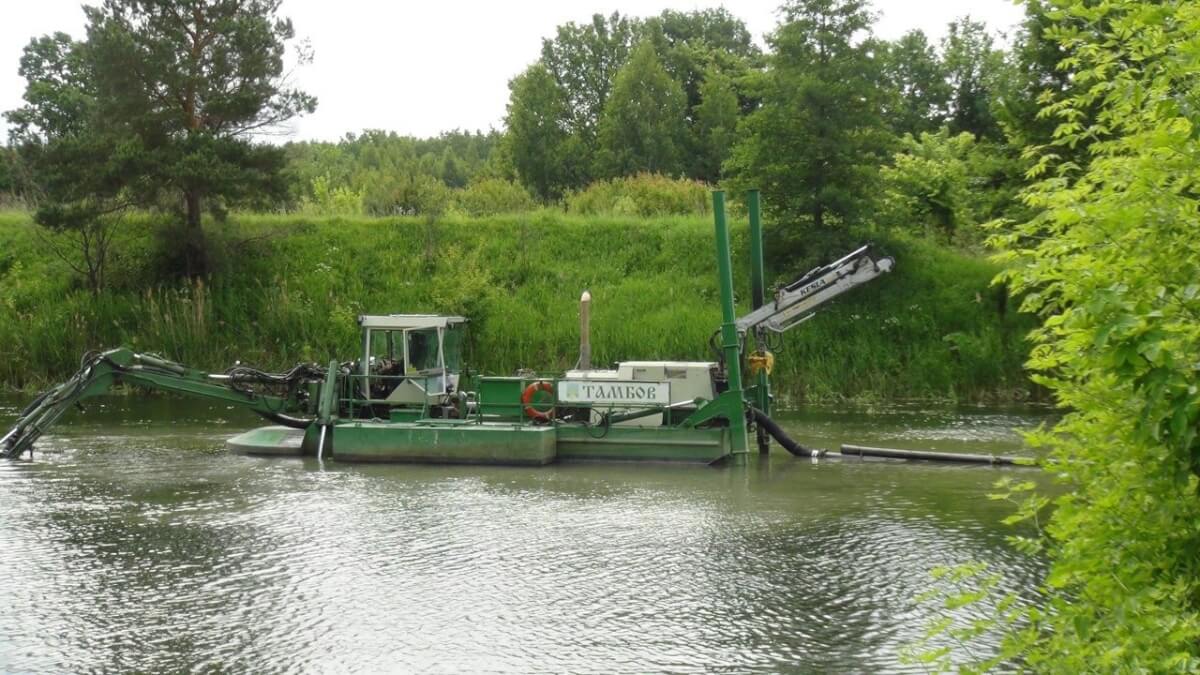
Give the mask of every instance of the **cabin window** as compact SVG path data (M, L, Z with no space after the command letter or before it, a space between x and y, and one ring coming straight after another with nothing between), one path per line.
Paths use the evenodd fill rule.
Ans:
M419 372L424 372L441 368L439 349L438 333L437 329L422 329L407 331L409 367Z
M442 348L445 366L451 373L457 373L461 371L462 351L464 332L463 328L456 326L450 326L445 329L443 336L443 344Z

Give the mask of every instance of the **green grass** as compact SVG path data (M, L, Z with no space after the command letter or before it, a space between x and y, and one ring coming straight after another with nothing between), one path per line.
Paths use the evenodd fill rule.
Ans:
M111 289L95 299L79 285L67 266L50 254L25 213L0 213L0 384L12 387L38 386L71 373L85 350L124 344L208 369L222 369L237 360L278 369L300 360L350 359L357 348L356 315L368 313L454 312L472 318L469 363L483 372L509 373L522 366L552 372L572 366L577 356L577 298L585 287L593 293L593 361L599 364L628 359L711 359L706 342L720 322L711 222L699 217L632 218L571 216L546 210L522 215L446 219L433 225L417 218L351 219L250 215L209 227L216 270L210 284L146 285L155 275L156 229L148 216L127 224ZM786 336L778 353L774 383L784 399L937 398L976 399L1017 395L1029 388L1021 372L1029 319L1000 309L998 291L988 285L997 269L988 262L917 239L895 238L881 245L898 259L896 272L849 296ZM739 297L749 298L746 227L734 226L733 239Z

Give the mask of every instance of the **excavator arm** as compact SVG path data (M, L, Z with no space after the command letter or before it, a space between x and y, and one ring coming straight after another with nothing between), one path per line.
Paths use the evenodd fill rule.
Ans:
M33 443L71 407L86 398L102 394L118 383L126 384L218 400L250 409L274 421L292 426L306 426L312 421L316 405L316 394L325 375L324 370L309 364L300 364L287 373L278 374L266 373L243 366L236 366L221 374L210 374L152 355L136 353L128 349L120 348L102 352L91 352L83 358L80 369L68 380L40 394L19 416L15 424L0 440L0 458L15 458L32 449Z
M785 332L812 317L819 307L853 288L870 281L891 270L894 265L894 258L874 255L869 244L830 264L813 269L795 281L777 290L772 301L738 319L736 323L738 330L744 332L764 329L779 333Z

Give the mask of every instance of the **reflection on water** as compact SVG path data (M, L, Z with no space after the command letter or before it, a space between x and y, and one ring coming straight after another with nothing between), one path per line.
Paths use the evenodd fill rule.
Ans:
M242 412L178 401L113 398L44 439L35 462L0 463L0 565L10 574L0 590L6 628L0 635L0 670L46 672L95 670L378 671L655 672L726 670L860 672L899 669L897 649L920 634L928 615L913 603L932 566L984 559L1004 575L1005 589L1029 589L1040 575L1040 565L1004 547L1006 506L985 499L992 481L1008 469L857 461L812 463L777 453L745 470L607 464L561 465L538 469L428 466L366 466L230 456L221 449L223 439L257 423ZM831 447L842 441L1006 453L1020 444L1008 428L1035 424L1042 417L1030 412L828 412L796 414L784 422L800 439ZM4 400L0 425L11 418L16 401Z

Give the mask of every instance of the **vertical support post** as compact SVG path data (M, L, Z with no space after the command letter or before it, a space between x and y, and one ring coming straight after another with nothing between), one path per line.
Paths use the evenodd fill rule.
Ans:
M764 248L761 217L760 192L757 188L747 191L747 203L749 219L751 243L751 277L753 310L761 307L766 303L765 288ZM765 368L760 368L755 376L755 407L767 414L771 414L770 403L770 389L769 376ZM770 448L770 438L765 429L757 427L756 440L760 453L767 454ZM766 352L765 335L760 331L754 335L757 352Z
M329 365L324 383L318 393L317 424L320 428L320 434L316 451L316 458L321 461L323 454L327 432L329 432L337 413L337 377L339 370L339 364L337 360L331 360Z
M728 413L730 427L733 464L744 464L748 453L747 427L742 403L743 389L740 366L741 356L735 315L730 243L726 219L724 191L717 190L712 193L722 317L721 338L729 389L724 395L736 400L739 405Z
M590 308L591 296L589 290L584 290L580 299L580 349L579 362L577 367L582 370L591 370L590 326Z
M765 303L764 260L763 240L761 223L760 190L752 189L747 192L747 205L749 217L751 244L751 274L752 308L757 309Z

